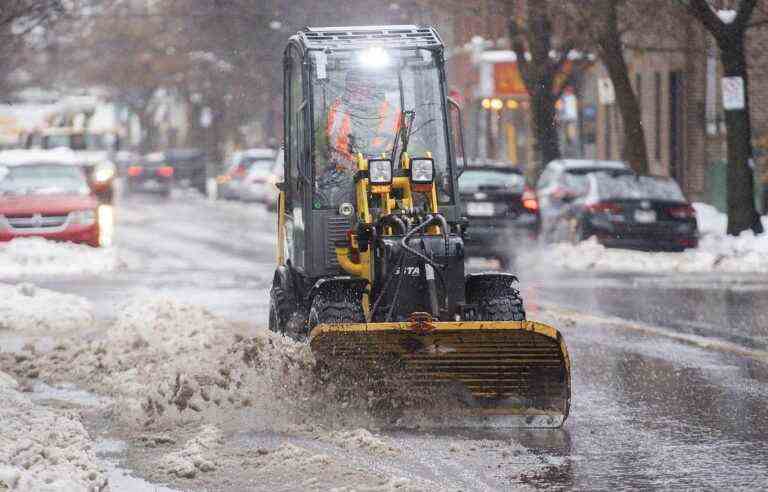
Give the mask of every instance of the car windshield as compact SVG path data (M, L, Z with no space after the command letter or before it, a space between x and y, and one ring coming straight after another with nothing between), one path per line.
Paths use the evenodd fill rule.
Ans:
M459 190L463 193L471 193L486 189L496 189L516 193L523 193L525 185L525 180L523 176L517 173L480 169L466 169L459 179Z
M272 175L272 169L270 165L266 165L264 162L263 164L251 166L249 170L247 175L251 177L264 177Z
M0 164L0 195L36 195L59 194L88 194L88 186L84 176L78 167L53 164L31 164L33 165L11 166L5 167Z
M611 199L615 200L632 199L647 199L683 202L685 199L677 183L670 178L623 176L610 176L602 173L595 176L597 194L600 199Z
M265 167L270 168L274 162L274 160L270 158L258 157L243 157L240 161L239 165L244 167L245 169L249 169L252 167Z
M313 52L311 57L313 102L315 195L313 200L316 208L338 207L340 201L348 201L348 195L336 193L328 194L328 188L343 187L351 189L357 153L367 156L391 156L396 143L399 149L403 149L404 129L409 129L407 150L411 157L433 157L435 164L435 177L440 203L452 203L452 193L450 168L442 100L442 90L437 62L431 51L420 49L386 51L370 49L361 51Z

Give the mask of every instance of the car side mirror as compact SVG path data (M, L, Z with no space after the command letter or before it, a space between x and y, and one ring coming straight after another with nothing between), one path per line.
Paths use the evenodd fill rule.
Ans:
M281 192L285 192L286 190L285 182L283 181L279 181L281 182L277 182L274 184L277 189Z

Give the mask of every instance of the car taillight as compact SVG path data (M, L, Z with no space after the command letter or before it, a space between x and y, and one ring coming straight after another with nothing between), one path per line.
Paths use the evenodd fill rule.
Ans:
M522 196L522 204L525 209L532 211L536 211L540 208L535 194L532 190L526 189Z
M689 205L670 207L666 210L670 216L677 219L690 219L696 217L695 209Z
M130 166L128 169L128 175L133 177L141 175L144 169L140 166Z
M157 175L163 177L169 177L173 176L174 172L174 168L169 166L164 166L157 169L156 172Z
M608 202L600 202L589 205L587 208L591 213L598 213L619 214L623 212L623 208L619 205L614 203Z

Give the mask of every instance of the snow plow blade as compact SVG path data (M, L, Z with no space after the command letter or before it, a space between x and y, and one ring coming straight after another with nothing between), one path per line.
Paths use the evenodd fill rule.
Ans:
M568 352L560 333L550 325L529 321L494 321L490 322L413 322L346 324L320 324L310 332L310 345L317 359L327 364L354 363L370 370L396 370L406 382L418 388L429 385L462 385L464 397L456 415L464 424L515 427L561 427L568 415L570 403L570 361Z

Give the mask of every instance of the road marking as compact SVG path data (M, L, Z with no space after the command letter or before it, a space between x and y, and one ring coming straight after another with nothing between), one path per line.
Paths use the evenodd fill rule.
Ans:
M552 303L541 302L537 304L542 312L556 316L573 317L575 322L592 322L613 328L618 328L672 339L689 345L752 358L764 362L768 362L768 351L748 348L734 343L696 335L681 333L637 321L633 321L618 317L589 314L572 309L564 309Z

